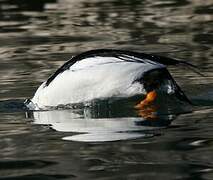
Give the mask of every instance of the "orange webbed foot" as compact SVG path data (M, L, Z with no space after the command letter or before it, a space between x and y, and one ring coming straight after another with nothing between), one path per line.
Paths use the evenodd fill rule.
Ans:
M155 92L154 90L150 92L146 95L146 98L135 106L136 109L142 109L147 106L151 104L156 100L157 96L156 90Z
M145 99L136 105L135 108L138 109L138 115L148 120L153 120L157 119L156 113L157 109L157 108L153 103L156 99L157 97L157 95L156 91L152 91L150 92L146 95Z

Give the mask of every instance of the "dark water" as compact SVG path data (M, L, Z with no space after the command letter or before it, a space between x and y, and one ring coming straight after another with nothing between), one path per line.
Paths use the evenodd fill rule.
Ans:
M213 179L213 74L213 36L212 32L213 22L213 5L212 0L193 0L189 1L169 0L146 1L132 0L93 0L89 1L83 0L0 0L0 179L156 179L187 179L208 180ZM183 59L198 66L205 77L199 75L184 68L173 67L169 70L194 104L190 109L167 109L166 113L157 114L158 120L144 120L144 112L138 113L129 108L128 104L121 108L119 104L112 104L105 102L93 107L78 107L73 110L64 110L36 112L25 112L23 104L24 99L32 97L34 92L42 82L71 56L81 52L97 48L107 48L126 49L158 54Z

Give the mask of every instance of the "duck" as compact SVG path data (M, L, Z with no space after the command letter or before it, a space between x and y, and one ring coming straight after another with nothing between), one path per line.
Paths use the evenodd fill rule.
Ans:
M128 50L106 49L96 49L84 52L74 56L53 73L46 81L42 83L35 93L32 99L27 99L25 103L30 110L37 110L48 109L48 107L56 107L62 105L80 103L84 103L99 99L105 99L114 97L117 98L126 98L138 95L144 95L144 98L135 104L135 108L142 109L146 106L155 102L158 97L158 92L161 91L169 95L173 95L183 102L191 103L191 102L176 82L168 70L167 67L171 65L175 66L178 65L185 65L193 67L195 66L185 61L167 57Z

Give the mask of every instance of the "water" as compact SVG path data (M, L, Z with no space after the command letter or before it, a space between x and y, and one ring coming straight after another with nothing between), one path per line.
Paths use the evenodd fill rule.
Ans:
M213 63L212 35L213 15L211 0L182 1L174 0L140 1L106 0L102 1L94 0L89 1L83 0L78 1L72 0L42 0L38 1L28 0L0 0L0 122L0 179L165 179L195 179L202 180L213 179L213 122L213 75L212 71ZM146 121L143 115L128 107L133 105L122 102L118 105L107 102L101 102L98 106L77 107L73 109L37 112L26 112L22 101L31 97L39 85L44 81L61 65L72 56L78 53L95 48L113 48L126 49L158 54L183 59L199 67L205 78L185 68L170 67L170 70L176 80L192 101L194 105L186 111L181 109L169 111L165 114L157 113L158 120Z

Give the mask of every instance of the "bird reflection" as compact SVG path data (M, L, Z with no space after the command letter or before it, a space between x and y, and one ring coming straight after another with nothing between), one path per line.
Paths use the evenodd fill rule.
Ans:
M145 107L138 110L138 115L145 119L146 120L156 120L158 119L157 112L157 106L155 105L151 105L146 107Z
M146 108L137 110L133 109L127 109L120 107L116 112L115 108L108 105L107 107L103 108L103 104L98 106L85 107L77 109L54 110L48 111L35 111L30 113L30 115L33 115L34 123L37 124L50 125L51 128L57 131L64 132L63 140L79 141L84 142L102 142L111 141L126 140L131 139L148 137L153 136L157 134L159 135L159 129L167 127L174 120L176 116L171 114L171 112L167 107L167 113L162 113L162 108L157 108L157 105L147 106ZM122 116L119 112L123 112L129 116ZM102 111L107 111L108 113L104 112Z

